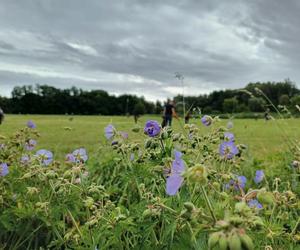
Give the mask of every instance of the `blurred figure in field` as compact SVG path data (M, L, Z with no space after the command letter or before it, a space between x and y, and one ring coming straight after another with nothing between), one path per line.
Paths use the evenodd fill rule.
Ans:
M265 121L267 121L271 119L270 114L269 115L270 110L268 107L264 114Z
M169 126L173 125L172 124L172 119L174 116L177 120L178 118L178 116L175 111L175 106L174 101L172 101L168 99L168 100L164 107L163 118L162 127Z
M2 109L1 108L0 106L0 123L1 125L4 119L4 113Z

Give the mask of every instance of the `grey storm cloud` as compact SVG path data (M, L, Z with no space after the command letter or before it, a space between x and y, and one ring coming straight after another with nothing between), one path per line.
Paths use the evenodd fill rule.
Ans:
M194 95L227 88L240 88L252 81L280 81L288 77L297 83L300 79L299 64L300 42L300 2L296 0L255 0L251 1L231 0L226 1L208 0L162 1L154 0L94 1L68 0L30 0L26 1L4 0L0 2L0 95L8 95L14 86L26 84L47 84L62 88L74 85L84 89L103 89L115 94L130 93L144 96L150 100L163 99L182 93L181 83L174 77L174 72L181 72L184 76L185 93Z

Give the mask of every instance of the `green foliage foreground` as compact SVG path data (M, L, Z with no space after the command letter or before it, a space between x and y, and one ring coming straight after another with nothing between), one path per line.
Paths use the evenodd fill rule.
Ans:
M1 138L0 167L0 247L7 249L229 249L296 249L300 239L299 224L299 150L296 145L291 144L294 162L286 169L287 162L278 160L278 168L282 169L280 176L274 177L273 172L266 169L260 181L254 181L256 170L261 170L261 163L247 159L244 153L246 149L245 145L235 144L239 151L230 156L230 150L221 156L218 149L227 139L224 133L229 129L219 126L217 119L209 119L211 129L204 135L199 133L199 128L194 125L186 125L180 134L173 132L171 128L162 129L156 136L150 137L144 134L145 141L141 143L127 139L125 134L113 128L110 139L100 149L96 156L87 160L80 154L75 154L75 160L53 160L49 165L45 157L24 149L31 139L38 139L37 129L23 128L8 138ZM166 194L166 180L177 173L184 181L174 196ZM184 164L184 172L174 173L174 164ZM181 152L182 156L180 160L174 158L174 152ZM142 134L142 128L134 127L134 132Z

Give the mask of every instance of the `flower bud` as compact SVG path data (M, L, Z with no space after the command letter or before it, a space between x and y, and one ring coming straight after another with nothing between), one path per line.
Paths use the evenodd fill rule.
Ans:
M234 233L234 234L231 235L228 240L230 250L242 250L242 246L241 241L238 235Z
M274 204L275 200L273 194L270 192L265 191L267 190L260 190L257 195L257 199L260 203L269 205Z
M225 234L223 232L220 236L219 241L219 249L222 250L227 250L228 246L228 242Z
M193 203L191 202L186 202L185 201L184 206L188 211L192 211L195 210L195 207Z
M254 250L254 245L252 239L246 234L242 234L241 236L240 234L240 238L242 245L243 249L248 250Z
M84 200L84 204L87 208L91 209L94 204L94 201L92 197L88 197L86 198L88 199Z
M215 232L213 233L209 236L208 245L209 249L210 249L214 248L217 244L219 240L220 236L220 233L219 232Z
M189 181L191 182L198 183L202 185L205 185L207 182L207 172L205 167L199 164L198 164L193 167L188 169L186 173L186 175Z

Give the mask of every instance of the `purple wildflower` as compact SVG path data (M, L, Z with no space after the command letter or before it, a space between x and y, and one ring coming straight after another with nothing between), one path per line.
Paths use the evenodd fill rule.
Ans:
M229 132L225 132L224 135L224 140L228 142L234 142L234 134Z
M244 189L246 184L247 180L245 176L238 176L237 175L236 180L230 180L229 183L225 184L225 189L234 188L235 190L239 190L240 188Z
M33 150L37 143L36 140L32 139L30 139L30 140L26 142L25 146L26 150L30 151Z
M132 152L130 155L130 161L134 161L135 156L134 155Z
M30 159L28 155L23 155L20 160L21 163L23 164L27 164L28 163Z
M228 121L227 125L227 129L229 129L233 128L233 122L232 121Z
M76 161L75 156L73 154L69 153L68 153L65 157L66 162L73 163Z
M123 131L120 131L120 135L125 139L128 139L128 133Z
M185 166L184 161L180 158L182 157L182 153L178 151L175 150L174 152L175 156L175 160L173 161L171 169L171 173L169 177L167 178L166 189L166 193L169 195L175 195L181 186L183 181L183 177L181 175L185 168Z
M238 176L237 179L237 184L240 188L244 189L247 181L247 178L244 176Z
M261 203L259 203L257 199L252 199L248 202L248 206L251 208L262 209L263 207Z
M151 137L153 137L159 134L161 129L161 127L159 123L157 121L153 120L150 120L146 122L144 129L144 133Z
M255 183L258 184L264 179L265 175L263 170L257 170L256 173L254 180Z
M109 124L109 125L105 127L105 137L109 140L113 138L115 134L115 129L113 125L111 124Z
M76 161L83 162L87 161L88 157L85 149L83 148L81 148L76 150L72 153L75 158Z
M50 164L51 163L53 159L53 155L52 152L49 151L44 149L41 149L36 152L35 156L41 161L42 165L46 166Z
M211 116L205 115L201 118L201 120L202 124L206 126L210 126L211 125L213 120Z
M2 176L2 177L7 175L9 172L9 171L8 167L6 163L1 163L0 166L0 176Z
M232 159L235 155L239 153L239 151L235 144L233 142L229 141L230 142L225 141L224 142L220 144L219 151L220 155L224 157L226 159Z
M27 123L27 127L33 129L37 128L36 127L36 124L32 121L30 119Z

